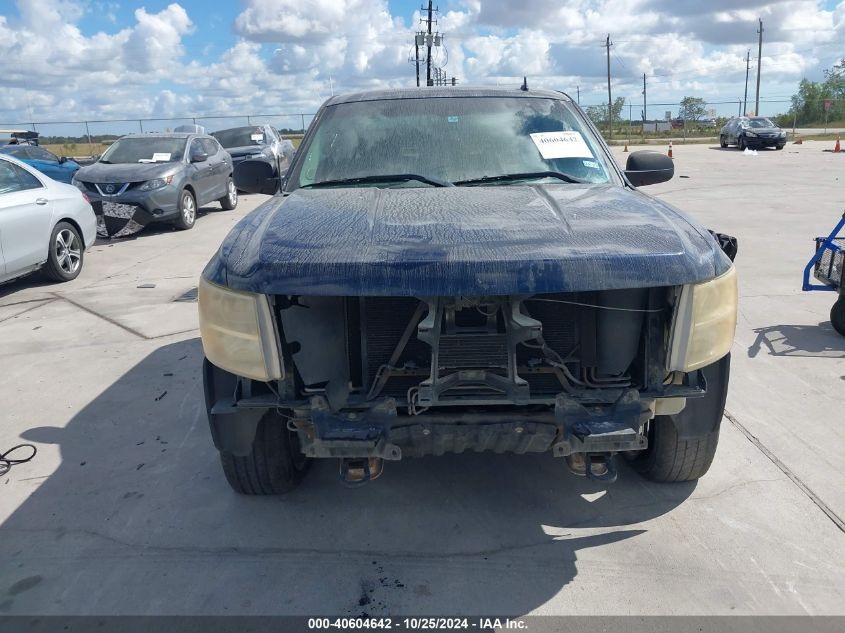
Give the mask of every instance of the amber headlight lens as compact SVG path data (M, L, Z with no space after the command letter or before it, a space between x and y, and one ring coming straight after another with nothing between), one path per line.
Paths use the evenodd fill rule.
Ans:
M231 290L200 279L198 296L200 332L205 355L211 363L231 373L265 382L282 377L276 332L268 299L265 295Z
M677 304L672 330L668 370L689 372L711 364L725 356L730 350L735 334L738 305L737 275L733 265L726 273L710 281L684 286Z

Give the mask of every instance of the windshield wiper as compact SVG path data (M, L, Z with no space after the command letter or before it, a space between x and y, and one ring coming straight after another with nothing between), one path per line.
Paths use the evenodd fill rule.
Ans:
M107 160L100 159L98 162L105 164L112 164L111 161Z
M417 181L437 187L450 187L454 186L452 183L433 178L415 174L386 174L352 178L328 180L303 185L299 188L311 188L327 186L337 186L370 183L379 183L400 182Z
M553 171L541 171L539 172L533 172L506 174L495 176L487 176L479 178L464 180L455 182L455 185L477 184L539 179L546 178L555 178L573 184L582 184L586 182L561 172Z

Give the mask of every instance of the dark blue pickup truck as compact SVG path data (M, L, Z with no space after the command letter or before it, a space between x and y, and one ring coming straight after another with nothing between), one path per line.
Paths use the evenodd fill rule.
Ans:
M715 453L728 383L730 350L736 323L735 240L708 231L680 211L639 191L636 187L668 180L674 173L670 158L653 152L633 152L621 171L589 119L565 93L515 88L434 88L371 92L333 97L321 107L283 181L262 161L245 161L237 178L238 189L276 195L237 224L203 272L199 290L200 325L205 355L204 384L212 436L231 487L245 494L280 494L296 486L313 458L338 458L343 482L361 485L381 474L386 460L468 451L551 452L578 474L607 482L616 478L615 457L623 454L647 477L660 481L695 480L707 471Z

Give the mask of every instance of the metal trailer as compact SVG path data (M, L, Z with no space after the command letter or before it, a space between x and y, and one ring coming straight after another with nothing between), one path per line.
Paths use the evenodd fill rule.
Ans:
M845 336L845 286L842 279L845 274L845 235L843 231L845 227L845 212L828 237L815 237L816 249L814 254L804 269L802 291L833 291L839 294L831 309L830 316L831 324L840 335ZM821 283L812 283L810 279L811 273Z

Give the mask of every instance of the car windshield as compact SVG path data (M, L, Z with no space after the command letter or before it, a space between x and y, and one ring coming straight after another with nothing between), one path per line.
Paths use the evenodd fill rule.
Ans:
M416 187L435 186L439 183L508 185L536 181L563 183L581 182L608 183L612 170L598 141L577 111L564 100L532 97L432 97L352 102L326 107L288 182L288 189L333 184L339 186L389 186ZM384 176L396 175L395 182Z
M187 138L157 137L150 137L136 137L119 139L107 149L101 157L100 162L117 164L134 163L177 162L183 159Z
M26 151L24 147L20 145L8 145L0 147L0 153L11 155L20 158L26 159L27 155Z
M212 134L224 148L230 148L247 146L252 145L259 145L265 143L265 137L262 129L252 126L248 126L217 131Z
M763 128L776 127L773 122L766 118L755 118L748 121L747 126L753 128Z

